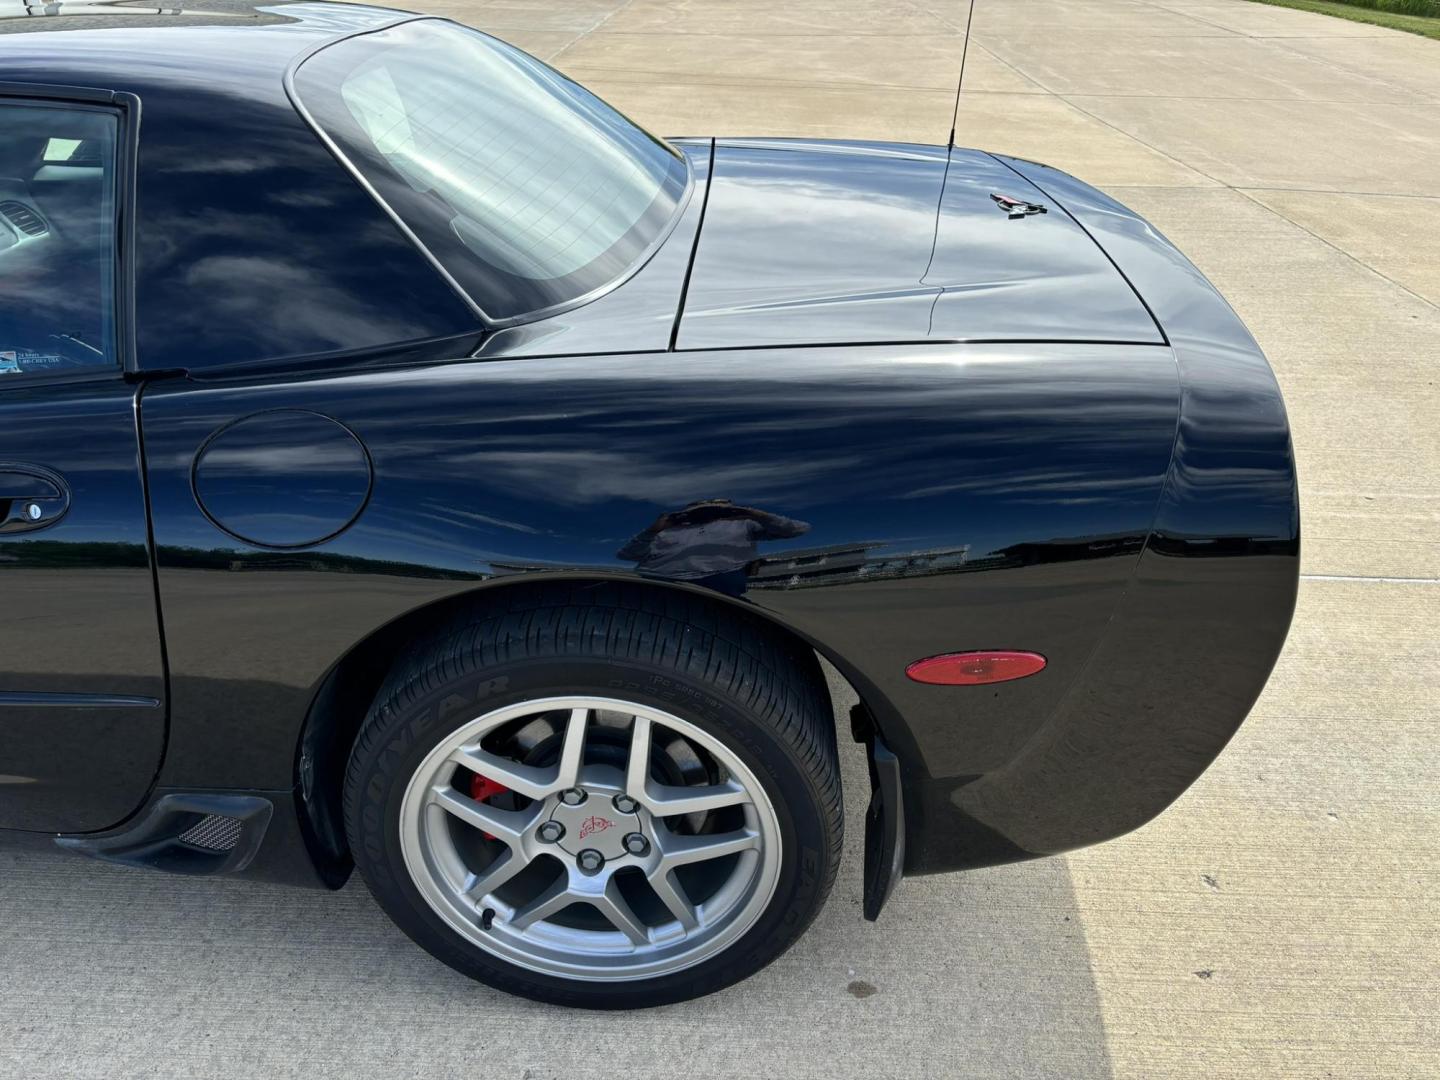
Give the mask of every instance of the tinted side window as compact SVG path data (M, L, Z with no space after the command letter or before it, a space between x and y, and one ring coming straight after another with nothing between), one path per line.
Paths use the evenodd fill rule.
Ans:
M116 364L115 325L117 115L104 110L39 103L0 102L0 380Z

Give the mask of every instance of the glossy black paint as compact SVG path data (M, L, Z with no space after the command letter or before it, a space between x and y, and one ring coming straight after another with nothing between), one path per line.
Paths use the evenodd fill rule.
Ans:
M10 463L0 464L0 533L11 535L24 532L34 532L48 528L65 516L69 509L72 497L69 485L59 473L41 466Z
M538 581L635 581L657 590L694 590L790 628L842 669L898 761L907 873L931 872L1053 853L1116 836L1155 815L1198 776L1243 719L1280 650L1294 601L1299 529L1288 429L1274 379L1253 341L1204 278L1141 219L1069 176L1029 163L937 148L760 141L686 144L697 187L671 237L631 278L588 306L490 335L281 100L283 67L320 40L395 17L365 9L273 5L251 27L86 31L15 51L21 78L133 90L144 102L137 273L140 406L172 725L161 766L162 716L137 721L159 793L261 792L279 807L256 866L283 877L304 832L312 855L326 847L325 805L336 784L322 747L364 712L330 676L378 669L444 605L497 601ZM0 687L163 697L155 603L135 611L150 578L137 476L123 501L102 512L79 484L100 453L133 469L136 442L82 448L23 422L5 434L75 484L75 506L55 534L98 512L101 539L126 545L128 563L92 557L126 650L122 680L52 629L44 654ZM1028 649L1048 657L1044 672L987 687L925 686L904 678L905 665L925 656L972 649ZM3 416L83 417L130 402L117 383L109 397L0 386ZM101 829L141 806L152 778L139 768L96 783L84 823L28 827ZM317 431L351 432L374 477L363 500L356 454L342 439L330 470ZM989 197L993 186L1049 212L1013 220ZM309 434L272 418L300 414ZM205 464L206 445L235 455ZM789 209L768 217L762 193Z
M678 339L680 348L939 340L1034 340L1163 343L1163 338L1135 292L1083 230L1063 212L1013 220L990 197L998 191L1038 200L1040 191L986 152L899 144L774 140L718 140L704 231L699 242Z
M0 473L54 476L70 495L68 510L38 530L0 531L0 578L6 614L0 628L0 829L90 830L105 827L132 811L148 793L164 753L166 724L164 675L153 579L147 554L146 517L134 411L135 388L123 383L118 372L89 381L0 386Z
M709 139L675 141L689 160L695 189L679 221L662 247L622 286L585 305L535 322L501 329L487 337L475 355L482 357L655 352L664 352L673 345L688 269L706 206L713 145Z
M138 29L121 13L74 19L78 28L46 34L47 18L32 19L39 32L4 35L4 81L124 90L140 98L143 135L136 179L135 303L139 363L146 368L201 370L339 358L376 350L375 363L430 339L471 339L463 352L447 346L446 355L463 355L478 344L482 323L331 154L295 110L282 85L285 68L308 49L335 36L406 17L397 12L360 7L307 5L303 19L285 14L287 5L244 6L246 18L205 15L203 3L179 19L152 18L157 27Z
M254 725L303 712L329 666L368 633L419 604L477 587L501 588L534 573L634 573L619 553L660 514L703 499L724 498L807 522L804 536L765 544L748 600L824 645L872 686L884 686L892 717L904 716L928 770L952 776L1005 760L1073 676L1134 567L1170 460L1178 386L1168 351L1144 346L1072 346L1064 355L1031 346L926 346L529 359L235 386L156 383L143 397L158 555L177 714L204 711L210 723L174 733L163 782L280 786L292 768L293 745ZM281 404L333 416L365 442L376 479L368 509L352 527L310 553L278 562L223 535L196 507L189 486L189 459L211 432L231 420ZM963 702L904 679L905 664L965 642L1021 642L1053 658L1047 674ZM310 491L277 475L262 505L304 503ZM818 551L801 570L787 569L797 553ZM277 650L274 626L292 640Z
M1293 453L1280 390L1259 349L1232 310L1188 260L1140 216L1059 170L1016 159L1003 159L1064 205L1105 247L1133 280L1145 282L1145 297L1171 340L1183 391L1174 458L1150 536L1130 588L1081 679L1038 739L1005 768L957 791L928 788L927 800L945 800L943 815L955 808L1026 853L1052 853L1088 844L1096 834L1117 835L1139 826L1168 806L1223 748L1261 692L1289 629L1298 581L1300 524ZM959 836L930 833L931 858L942 865L979 861L987 856Z
M196 454L191 479L195 502L215 525L239 541L271 548L296 548L316 545L346 529L363 510L370 494L372 473L367 452L352 432L329 417L298 409L276 409L242 417L216 432ZM275 500L277 488L303 492L303 500Z

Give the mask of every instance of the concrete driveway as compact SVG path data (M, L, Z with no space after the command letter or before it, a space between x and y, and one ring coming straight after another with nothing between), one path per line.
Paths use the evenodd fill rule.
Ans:
M474 986L414 949L380 914L358 882L337 895L150 876L49 855L0 855L0 1076L416 1076L469 1078L790 1076L1159 1077L1437 1077L1440 1062L1440 412L1440 42L1241 0L978 0L958 141L1051 162L1095 183L1148 216L1209 274L1258 336L1285 386L1302 473L1306 574L1290 644L1255 714L1211 771L1161 819L1125 839L1065 858L905 884L877 927L862 923L857 845L825 914L801 945L755 980L703 1001L635 1015L596 1016L545 1009ZM664 134L785 134L945 141L962 38L964 0L437 0L425 7L494 32L544 56ZM852 838L858 840L864 773L849 753Z

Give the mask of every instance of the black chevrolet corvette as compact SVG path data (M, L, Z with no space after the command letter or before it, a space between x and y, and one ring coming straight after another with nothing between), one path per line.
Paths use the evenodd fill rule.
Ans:
M1139 216L1062 171L976 150L863 142L654 137L558 72L499 41L444 20L347 5L227 2L171 10L89 4L0 23L0 826L4 835L134 866L338 888L356 865L381 906L423 948L472 977L541 1000L606 1008L646 1005L703 994L752 974L798 938L827 898L842 849L838 738L863 742L871 768L865 840L865 916L876 917L900 878L1061 853L1133 830L1174 801L1216 756L1254 703L1283 644L1295 599L1300 531L1289 429L1272 371L1234 313L1186 259ZM847 680L861 704L837 721L821 662Z

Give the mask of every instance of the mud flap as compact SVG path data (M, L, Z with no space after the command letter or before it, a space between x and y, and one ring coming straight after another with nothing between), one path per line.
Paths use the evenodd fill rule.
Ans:
M876 921L903 874L905 835L904 808L899 760L882 740L869 716L858 706L856 715L852 714L852 725L858 740L865 742L871 786L871 798L867 809L864 842L864 873L863 916L868 921Z

